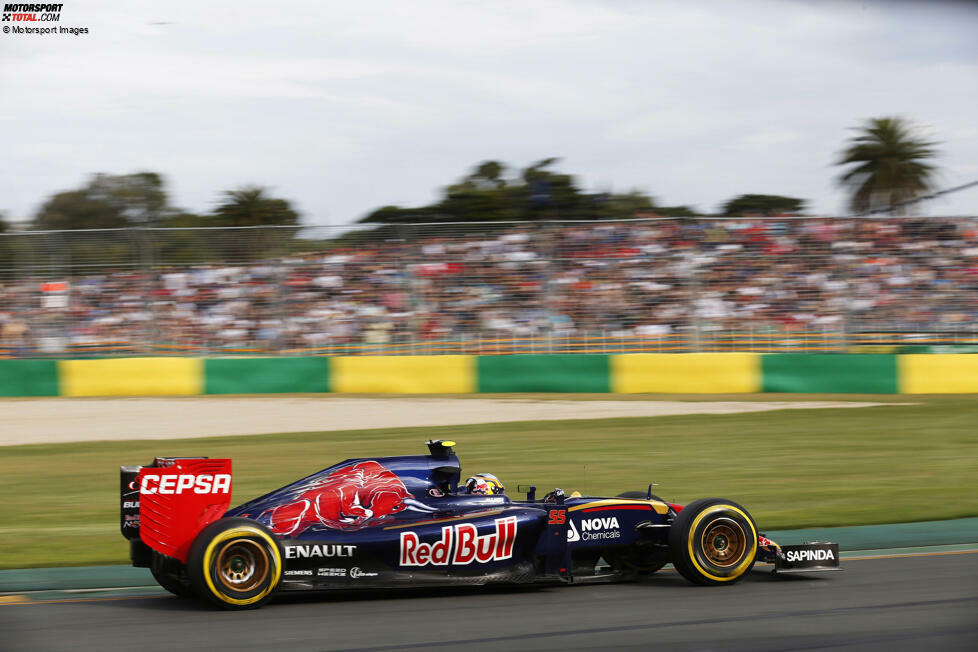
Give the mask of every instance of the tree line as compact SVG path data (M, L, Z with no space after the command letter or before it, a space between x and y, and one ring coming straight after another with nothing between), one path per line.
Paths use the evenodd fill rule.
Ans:
M510 168L506 163L491 159L477 164L459 180L444 187L439 200L421 207L385 206L375 209L358 221L365 224L390 225L423 222L478 222L558 220L599 220L641 217L691 217L709 215L687 205L662 205L653 197L639 190L586 192L573 175L557 170L558 158L545 158L522 169ZM30 230L104 229L134 227L182 227L301 226L301 217L286 199L274 197L266 187L248 186L223 192L216 208L209 214L195 214L171 206L162 175L150 171L119 175L96 174L79 188L53 194L25 226ZM858 128L835 164L846 168L837 180L850 193L850 208L855 214L903 209L908 202L934 189L935 168L927 161L935 156L934 144L920 137L906 120L888 117L871 119ZM725 201L716 215L737 216L763 216L804 213L806 200L782 195L748 193ZM10 229L0 214L0 233Z
M42 205L29 225L30 230L102 229L136 227L218 227L275 225L294 226L299 225L300 217L287 200L271 197L266 189L256 186L247 186L222 193L221 200L212 213L200 215L174 208L171 204L161 175L153 171L121 175L96 174L81 188L55 194Z
M361 219L360 223L398 224L407 223L532 221L545 220L604 220L643 217L697 217L705 214L687 205L669 206L659 204L654 197L638 190L623 192L585 192L574 176L553 169L560 159L546 158L520 170L513 170L501 161L491 160L478 163L460 180L444 188L440 199L429 205L417 207L384 206L373 211ZM758 214L799 213L804 209L804 200L785 196L752 194L739 196L723 204L723 214Z

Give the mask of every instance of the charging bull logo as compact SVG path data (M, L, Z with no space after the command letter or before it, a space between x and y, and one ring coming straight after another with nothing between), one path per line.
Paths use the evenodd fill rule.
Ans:
M415 500L398 477L378 462L367 461L335 470L324 478L315 481L300 494L295 501L263 512L260 516L277 535L292 535L301 533L311 526L318 525L333 529L356 530L366 527L372 522L409 509L431 512L436 510Z

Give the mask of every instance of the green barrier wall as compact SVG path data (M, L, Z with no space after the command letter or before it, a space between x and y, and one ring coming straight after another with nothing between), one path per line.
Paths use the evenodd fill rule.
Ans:
M204 394L254 394L277 393L324 393L330 391L329 374L329 358L319 357L299 357L295 358L244 358L206 359L204 366Z
M53 360L0 360L0 396L15 397L50 396L59 396L59 390L57 362Z
M482 356L477 358L478 393L524 392L607 393L611 391L610 356L602 354L555 354L551 355L516 355Z
M761 356L763 392L809 393L846 393L891 394L898 392L896 355L854 354L775 354Z

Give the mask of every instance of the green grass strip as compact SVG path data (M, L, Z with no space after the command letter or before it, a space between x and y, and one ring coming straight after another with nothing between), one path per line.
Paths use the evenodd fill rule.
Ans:
M0 568L127 563L128 548L119 531L119 465L148 463L154 455L206 455L234 459L233 503L237 504L330 465L352 457L425 453L423 442L430 438L455 438L465 474L488 472L497 474L512 493L518 483L534 483L541 494L554 487L610 496L657 482L656 494L682 504L697 498L719 496L738 501L750 510L763 530L936 520L978 516L978 493L973 489L978 470L978 404L973 397L942 398L920 404L838 409L788 410L742 414L509 423L430 428L407 428L154 441L101 442L3 447L0 452Z
M942 521L928 521L882 525L869 525L767 532L767 535L780 544L801 543L812 541L830 541L839 543L841 551L893 549L931 546L936 544L945 545L960 545L967 544L972 548L978 545L978 518L962 518Z

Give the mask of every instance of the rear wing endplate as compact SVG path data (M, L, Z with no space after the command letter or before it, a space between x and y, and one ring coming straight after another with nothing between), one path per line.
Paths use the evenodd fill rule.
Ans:
M140 540L150 548L164 555L186 562L190 546L197 534L206 526L222 517L230 505L232 486L231 459L185 458L156 458L150 466L124 466L120 468L121 486L121 531L129 541Z

